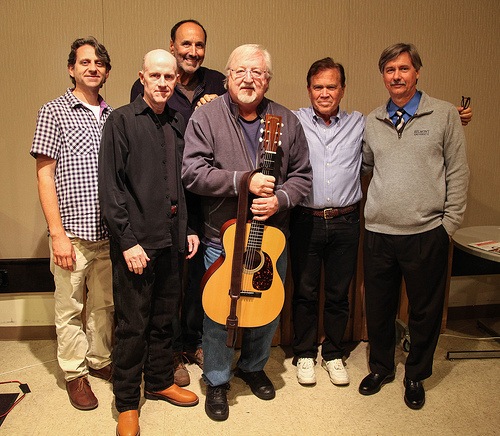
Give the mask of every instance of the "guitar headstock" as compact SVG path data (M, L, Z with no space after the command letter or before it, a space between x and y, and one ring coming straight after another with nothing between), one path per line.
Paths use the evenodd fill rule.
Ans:
M278 147L281 143L280 139L282 123L282 117L270 114L266 114L264 121L263 119L264 126L260 131L264 134L260 140L264 142L263 147L265 151L276 152Z

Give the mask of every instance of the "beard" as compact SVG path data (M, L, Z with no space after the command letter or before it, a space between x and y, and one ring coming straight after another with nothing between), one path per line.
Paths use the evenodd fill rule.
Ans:
M253 103L257 98L257 94L255 90L251 90L247 88L245 89L240 89L238 92L238 99L241 103L248 104ZM251 91L250 95L247 91Z

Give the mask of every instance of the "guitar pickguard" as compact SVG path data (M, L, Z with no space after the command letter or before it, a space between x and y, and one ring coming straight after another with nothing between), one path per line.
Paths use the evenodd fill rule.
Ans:
M255 272L244 269L244 274L253 274L252 281L252 285L255 290L262 291L268 290L272 284L274 270L272 261L270 257L267 253L260 252L263 256L264 260L262 266ZM243 284L247 281L243 280Z

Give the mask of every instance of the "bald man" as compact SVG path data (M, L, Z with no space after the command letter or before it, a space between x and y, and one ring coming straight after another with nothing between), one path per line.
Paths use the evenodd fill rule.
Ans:
M104 129L99 158L99 197L104 220L109 230L116 318L114 359L115 369L113 387L116 407L119 413L117 435L136 435L139 431L138 413L141 380L144 373L144 395L146 399L167 401L178 406L195 406L199 400L195 394L173 384L172 319L179 299L183 258L185 250L189 259L198 251L199 239L187 229L187 209L180 177L184 144L183 136L185 128L183 117L166 105L173 92L178 77L176 59L168 51L157 49L146 54L139 77L144 87L144 96L140 95L131 103L116 110Z

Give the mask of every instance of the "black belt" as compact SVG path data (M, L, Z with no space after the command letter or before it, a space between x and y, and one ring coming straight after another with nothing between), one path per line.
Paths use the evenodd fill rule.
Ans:
M175 217L177 215L178 209L178 205L176 204L172 205L171 206L171 218Z
M331 219L343 215L350 213L354 211L358 208L357 204L349 206L338 208L315 209L299 206L300 211L303 213L326 219Z

